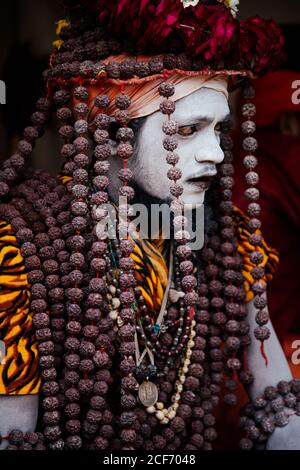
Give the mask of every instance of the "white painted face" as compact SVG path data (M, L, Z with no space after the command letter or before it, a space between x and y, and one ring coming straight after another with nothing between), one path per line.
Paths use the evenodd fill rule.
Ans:
M172 118L179 124L178 135L178 148L176 152L181 157L177 166L182 172L182 178L177 182L184 187L182 199L185 204L201 204L204 200L205 193L209 187L209 179L216 174L216 165L223 161L224 155L220 145L220 126L229 114L228 101L223 93L209 88L202 88L176 102L176 110ZM167 176L167 172L170 168L166 161L166 152L162 146L162 142L165 136L162 130L162 125L166 118L160 111L147 117L139 133L137 155L129 162L128 167L134 171L134 182L147 193L161 200L166 201L170 199L170 181ZM112 161L111 173L111 181L116 181L115 177L120 163L115 156ZM117 186L111 192L116 194Z

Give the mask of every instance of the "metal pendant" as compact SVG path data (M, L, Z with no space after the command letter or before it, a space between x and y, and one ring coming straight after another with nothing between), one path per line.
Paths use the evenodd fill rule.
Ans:
M138 394L140 402L146 407L150 407L154 405L158 400L158 390L157 386L153 383L149 381L144 381L139 387Z

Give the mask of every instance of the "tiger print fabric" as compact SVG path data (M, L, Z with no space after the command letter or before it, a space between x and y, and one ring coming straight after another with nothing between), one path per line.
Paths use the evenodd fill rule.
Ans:
M168 281L168 268L166 262L166 243L162 240L156 240L151 242L148 240L140 240L135 243L134 251L131 256L135 262L135 276L137 280L137 284L140 289L147 304L152 311L159 311Z
M23 259L10 225L0 220L0 341L5 344L6 352L5 363L0 366L0 395L10 395L37 394L40 388L40 380L38 366L38 350L32 327L32 318L29 311L30 295L30 287L28 283L26 270ZM162 240L140 240L136 242L132 257L135 262L135 273L138 284L147 303L151 310L158 311L160 307L168 280L167 253L166 243ZM253 248L248 241L247 217L239 210L234 208L234 218L238 228L238 250L243 260L243 272L246 295L246 302L252 300L253 294L250 289L254 281L251 275L251 270L254 266L250 259L250 253ZM261 264L265 269L265 283L272 279L278 260L278 254L264 242L259 249L263 254L264 258ZM71 179L67 177L60 177L61 182L66 183Z
M234 209L233 216L238 232L238 251L243 261L243 266L244 288L246 295L246 302L250 302L254 297L251 287L255 282L255 281L251 274L252 269L256 266L250 259L250 255L254 248L248 241L250 234L247 223L249 219L242 211L235 207ZM259 266L265 269L265 275L262 281L266 283L272 280L279 262L279 255L277 251L269 246L263 238L261 246L255 247L255 250L263 254L263 259ZM260 230L256 230L255 234L261 234Z
M25 265L16 239L10 225L1 219L0 224L0 342L1 349L0 362L0 395L21 395L38 393L40 386L40 382L38 366L38 348L33 332L32 318L29 312L30 298L30 292Z
M167 256L166 243L162 240L156 240L152 241L146 240L139 240L135 245L134 253L131 255L135 262L135 272L139 287L147 303L154 311L158 311L161 305L164 293L168 280L168 268L166 262ZM247 224L248 218L242 211L235 207L233 213L234 220L237 227L238 239L238 251L243 261L243 268L244 288L246 296L245 301L250 302L254 297L251 287L255 281L251 274L252 269L256 266L250 259L250 254L254 250L254 246L250 244L248 240L250 233ZM279 260L278 252L268 246L263 239L261 246L255 249L263 254L263 260L259 266L265 268L265 277L261 280L266 283L272 280L274 274ZM255 233L260 234L259 229Z

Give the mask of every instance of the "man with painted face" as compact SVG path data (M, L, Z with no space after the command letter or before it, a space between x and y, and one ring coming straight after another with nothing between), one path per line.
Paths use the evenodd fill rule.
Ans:
M182 199L185 204L200 204L204 202L204 195L209 186L209 182L217 173L217 165L223 161L224 155L220 145L222 123L226 121L230 113L228 103L227 78L223 77L204 81L198 80L198 90L192 91L195 86L191 90L187 87L185 91L186 96L177 101L174 117L178 126L177 135L179 139L178 151L180 155L178 167L182 173L180 181L184 189ZM138 122L139 129L137 141L137 151L134 156L129 162L129 166L133 171L133 181L148 194L165 202L170 199L169 182L167 175L169 167L165 157L165 151L161 144L164 136L162 129L164 116L158 111L161 99L152 100L149 114L146 119L141 117L141 122ZM111 156L110 174L113 187L111 194L114 200L118 200L118 179L112 177L122 168L122 160ZM157 169L161 175L158 179ZM184 81L182 87L188 84ZM145 95L141 93L141 99Z
M212 449L217 436L213 412L221 397L221 383L225 382L224 406L237 406L236 390L238 381L247 387L252 402L244 408L242 423L245 434L240 448L299 449L299 382L292 379L282 350L269 320L265 293L266 283L271 279L277 257L264 241L260 232L254 129L253 89L247 84L243 109L247 176L248 218L231 204L233 165L232 142L228 134L228 78L247 75L247 70L233 63L237 52L238 24L226 2L177 2L116 2L113 6L102 2L76 2L71 22L59 22L60 38L47 73L47 97L38 101L37 110L15 153L4 165L0 187L3 202L0 206L3 265L2 275L5 293L2 297L0 333L7 350L6 359L0 370L0 430L2 445L12 448L189 450ZM106 204L110 201L118 205L118 196L127 197L129 211L133 201L149 204L152 198L167 203L175 214L173 240L130 239L99 237L97 226L106 216ZM63 140L62 155L66 160L59 178L25 168L34 143L46 121L51 107L55 108L60 135ZM191 250L185 217L177 214L187 204L203 204L210 208L203 249L196 251ZM208 53L217 39L215 28L220 18L229 28L223 42L225 63L218 66ZM151 49L162 48L164 55L130 55L123 44L109 38L108 32L121 39L125 36L143 52L149 52L144 40L152 38ZM196 23L211 29L210 40L191 52ZM281 53L280 29L271 21L276 55L269 58L273 66ZM41 428L36 431L38 393L41 397ZM258 70L267 62L257 55L251 66ZM142 21L128 30L137 8ZM167 14L172 26L160 33ZM243 22L243 35L251 30L252 22ZM240 59L247 60L240 49Z

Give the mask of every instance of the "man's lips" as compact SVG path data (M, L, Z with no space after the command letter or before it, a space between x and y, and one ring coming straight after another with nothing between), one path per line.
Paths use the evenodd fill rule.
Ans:
M188 179L187 178L187 183L198 186L199 187L204 189L204 190L209 188L210 184L215 177L217 173L216 172L212 173L212 172L208 174L198 175L193 176Z

